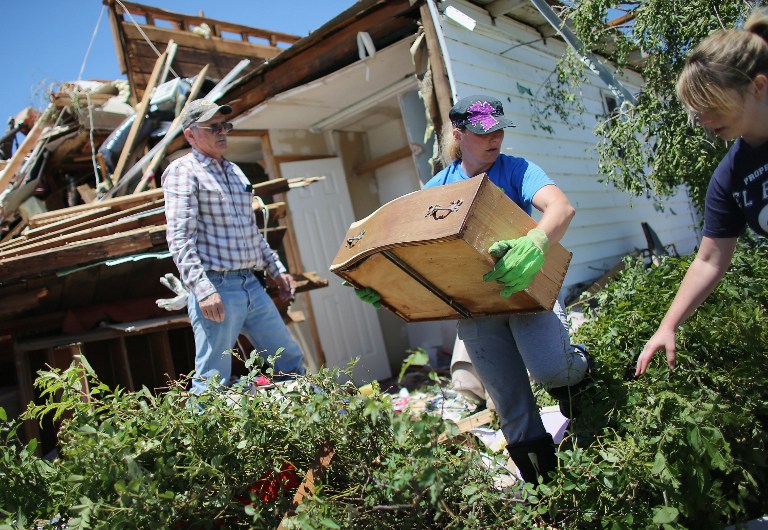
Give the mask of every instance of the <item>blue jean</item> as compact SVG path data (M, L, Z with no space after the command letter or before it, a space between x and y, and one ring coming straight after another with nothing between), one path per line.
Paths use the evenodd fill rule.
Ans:
M473 365L495 406L501 422L501 428L509 445L537 439L546 434L532 390L528 373L538 384L551 388L574 385L582 380L587 370L587 360L571 347L565 313L557 301L552 311L530 314L462 320L457 324L458 336L464 343Z
M188 304L188 312L193 330L196 350L195 363L195 376L191 391L200 394L207 386L207 381L218 375L224 385L230 384L232 356L224 353L235 345L238 336L242 333L265 358L274 354L280 348L284 348L275 364L275 373L304 375L303 354L287 328L277 308L251 270L237 270L233 271L206 271L207 275L221 297L225 308L224 322L215 322L203 316L196 298L190 293Z

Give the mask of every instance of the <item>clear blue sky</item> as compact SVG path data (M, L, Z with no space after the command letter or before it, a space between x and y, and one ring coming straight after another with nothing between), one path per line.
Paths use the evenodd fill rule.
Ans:
M69 2L49 0L4 0L0 14L0 40L2 52L2 79L0 91L0 133L5 131L8 118L16 116L25 107L32 106L41 110L47 106L47 95L50 85L78 79L82 65L85 61L82 79L126 79L119 70L112 34L106 9L100 0L76 0ZM137 3L180 13L196 15L202 10L206 17L304 37L354 4L356 0L141 0ZM88 47L95 30L96 36L87 57ZM103 7L104 13L97 27Z

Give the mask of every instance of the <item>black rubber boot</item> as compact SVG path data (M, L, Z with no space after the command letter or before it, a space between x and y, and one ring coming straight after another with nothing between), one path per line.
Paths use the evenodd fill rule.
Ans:
M549 482L557 468L557 461L555 445L551 435L547 434L540 438L508 445L507 450L518 469L524 481L535 484L539 484L539 477L541 477L543 484Z
M578 396L591 382L593 371L593 359L584 345L576 344L572 347L584 356L587 362L587 370L583 379L575 385L552 388L546 389L549 394L558 400L561 414L567 418L571 419L580 415L581 411L578 404Z

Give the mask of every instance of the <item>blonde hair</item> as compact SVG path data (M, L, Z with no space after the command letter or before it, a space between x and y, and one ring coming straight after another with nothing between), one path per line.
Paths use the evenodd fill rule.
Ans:
M440 147L440 157L444 167L446 167L453 163L454 161L462 159L462 155L460 146L454 136L453 132L455 128L451 122L444 124Z
M676 88L678 96L685 106L694 112L711 111L722 113L730 113L741 110L743 103L742 96L757 75L768 72L768 8L759 8L752 12L746 23L743 30L737 29L720 31L706 38L691 52L677 81Z

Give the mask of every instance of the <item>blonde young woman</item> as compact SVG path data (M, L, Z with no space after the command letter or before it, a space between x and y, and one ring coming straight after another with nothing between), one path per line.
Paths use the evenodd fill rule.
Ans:
M721 31L707 38L691 52L677 83L678 95L696 121L722 139L735 141L714 172L709 184L705 204L703 239L698 252L685 276L671 305L655 333L646 344L637 362L636 376L645 373L654 353L666 352L668 366L674 369L676 361L676 330L703 302L715 288L730 265L738 237L749 227L760 236L768 236L768 41L768 9L759 9L750 16L743 29Z

